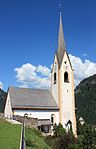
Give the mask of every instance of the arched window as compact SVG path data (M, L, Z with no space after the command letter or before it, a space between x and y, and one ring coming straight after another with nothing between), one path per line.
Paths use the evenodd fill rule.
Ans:
M68 73L66 71L64 74L64 82L68 83L69 81L68 77Z
M72 132L72 123L69 119L66 125L69 131L70 129Z
M54 114L52 114L51 117L51 122L53 126L54 124Z
M56 71L54 74L54 84L56 84Z
M28 117L28 113L26 113L25 112L24 117Z

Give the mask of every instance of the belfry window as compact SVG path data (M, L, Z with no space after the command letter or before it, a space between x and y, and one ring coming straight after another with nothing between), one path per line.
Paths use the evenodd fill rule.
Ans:
M68 74L68 72L65 72L64 75L64 82L69 83Z
M56 84L56 71L54 74L54 84Z

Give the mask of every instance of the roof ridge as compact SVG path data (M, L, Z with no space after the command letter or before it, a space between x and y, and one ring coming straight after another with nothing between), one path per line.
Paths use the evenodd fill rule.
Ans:
M45 90L50 92L50 89L37 88L27 88L23 87L25 88L22 87L12 86L7 87L10 89L11 88L20 89L33 90L43 90L41 91Z

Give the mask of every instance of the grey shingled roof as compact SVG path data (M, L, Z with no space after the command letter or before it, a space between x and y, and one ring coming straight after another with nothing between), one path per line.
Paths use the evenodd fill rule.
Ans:
M52 110L50 109L56 110L54 109L58 110L59 109L52 95L51 96L51 92L49 90L41 89L35 89L21 88L13 87L9 87L9 91L11 102L12 107L13 109L17 108L22 109L22 108L31 109L39 109Z

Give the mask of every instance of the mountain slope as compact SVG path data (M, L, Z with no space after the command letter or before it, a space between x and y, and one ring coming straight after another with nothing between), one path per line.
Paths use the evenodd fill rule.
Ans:
M77 117L83 117L83 118L85 121L86 122L90 124L96 124L96 74L92 76L87 78L82 81L81 82L76 88L75 91L76 102L76 106L77 110L76 109L77 115Z
M4 92L1 88L0 91L0 112L3 112L4 110L5 103L6 99L6 94L7 96L6 92Z

